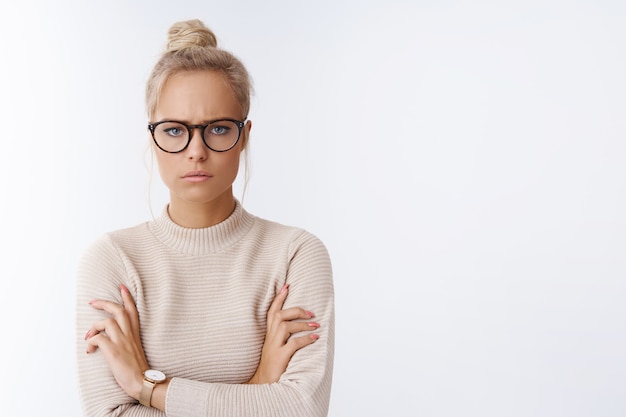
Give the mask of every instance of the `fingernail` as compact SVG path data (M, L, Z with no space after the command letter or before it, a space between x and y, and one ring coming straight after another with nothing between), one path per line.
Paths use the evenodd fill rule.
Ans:
M97 301L98 300L92 300L87 303L91 305L93 304L93 303Z
M290 284L286 284L281 288L280 293L282 293L284 292L288 289L289 285Z
M127 287L123 284L120 284L120 287L121 291L125 293L129 293L129 291Z
M314 313L311 313L313 312L307 310L306 312L310 317L311 318L315 317Z
M91 328L90 331L89 329L85 335L85 340L89 339L91 335Z
M307 324L311 327L317 328L320 327L320 324L315 322L310 322Z
M315 334L311 334L310 337L311 338L315 340L319 339L319 335Z

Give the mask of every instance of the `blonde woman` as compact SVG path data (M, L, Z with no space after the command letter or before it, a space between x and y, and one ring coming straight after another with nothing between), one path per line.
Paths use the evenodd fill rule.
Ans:
M251 123L248 119L251 85L246 69L236 57L218 47L214 34L200 21L194 20L176 23L170 28L167 47L148 79L146 97L150 139L162 180L170 191L170 201L158 218L134 227L109 233L94 242L85 252L78 271L77 308L78 369L83 408L86 416L300 416L327 416L332 377L334 342L334 296L330 261L324 245L311 233L252 216L233 195L232 185L238 173L240 157L250 138Z

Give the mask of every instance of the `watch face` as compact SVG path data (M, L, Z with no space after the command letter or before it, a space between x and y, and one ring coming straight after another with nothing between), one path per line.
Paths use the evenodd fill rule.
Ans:
M156 382L163 382L166 378L165 374L163 372L156 370L148 370L144 372L144 376L150 380Z

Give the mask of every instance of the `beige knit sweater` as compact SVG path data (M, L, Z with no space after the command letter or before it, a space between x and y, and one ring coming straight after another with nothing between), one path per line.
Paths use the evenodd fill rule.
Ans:
M87 304L91 299L107 299L121 302L119 286L122 282L130 289L139 310L142 342L150 366L173 378L167 391L166 416L176 417L239 416L237 417L327 416L331 386L334 346L334 301L331 264L325 247L315 236L303 230L278 224L252 216L237 202L236 211L222 223L205 229L187 229L172 223L166 211L154 221L104 235L88 249L81 260L78 272L76 332L79 382L85 416L163 416L159 410L142 406L123 391L115 381L100 351L87 355L84 334L93 324L107 315ZM316 331L320 336L319 340L295 353L279 383L259 385L245 385L257 368L266 329L266 313L272 300L285 282L291 284L285 307L300 306L313 312L321 327Z

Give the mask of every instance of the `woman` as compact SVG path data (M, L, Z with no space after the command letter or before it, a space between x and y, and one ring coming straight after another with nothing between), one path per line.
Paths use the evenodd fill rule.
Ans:
M146 98L150 134L161 177L170 192L170 201L161 216L152 221L102 236L86 252L79 267L77 298L78 367L82 401L86 415L167 416L322 416L327 414L331 385L334 342L334 304L331 265L325 247L316 237L303 230L263 220L247 213L233 195L232 185L238 173L240 154L246 147L252 125L247 119L251 86L245 68L233 55L218 48L213 33L198 20L176 23L170 28L168 47L154 68L147 83Z

